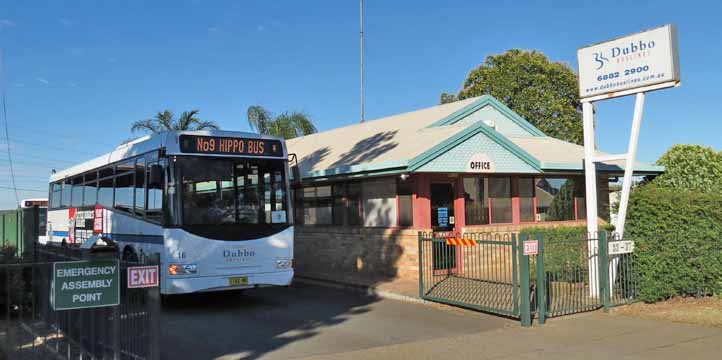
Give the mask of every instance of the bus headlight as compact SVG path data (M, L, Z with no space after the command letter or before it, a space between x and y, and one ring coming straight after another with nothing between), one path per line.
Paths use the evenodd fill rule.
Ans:
M170 275L185 275L196 274L197 272L197 264L170 264L168 269Z
M277 259L276 262L276 268L279 269L288 269L292 267L292 264L293 260L291 259Z

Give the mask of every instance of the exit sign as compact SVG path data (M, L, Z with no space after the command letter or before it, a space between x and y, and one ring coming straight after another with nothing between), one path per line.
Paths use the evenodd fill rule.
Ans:
M136 288L155 287L159 285L159 281L158 277L159 271L159 266L138 266L136 267L128 267L127 272L128 288Z
M538 253L538 240L529 240L527 241L523 241L523 254L524 256L537 255Z

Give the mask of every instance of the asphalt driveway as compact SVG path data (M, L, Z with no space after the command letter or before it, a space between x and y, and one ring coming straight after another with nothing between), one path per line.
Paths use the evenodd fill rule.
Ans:
M212 293L188 295L175 299L163 308L161 328L161 359L282 359L334 354L383 346L451 337L491 330L518 323L493 316L450 308L423 305L386 299L313 285L297 284L287 288L267 288L247 291L243 293Z

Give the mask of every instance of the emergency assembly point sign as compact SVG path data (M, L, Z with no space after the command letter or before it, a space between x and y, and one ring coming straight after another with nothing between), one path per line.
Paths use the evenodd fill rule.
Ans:
M120 278L119 262L116 258L112 260L99 260L64 262L56 262L53 266L53 274L51 294L51 303L54 310L66 310L95 307L114 306L119 304Z

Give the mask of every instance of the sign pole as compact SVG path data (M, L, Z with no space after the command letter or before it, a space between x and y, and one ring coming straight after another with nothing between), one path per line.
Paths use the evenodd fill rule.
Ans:
M584 157L585 179L587 231L589 240L588 245L588 265L589 286L590 296L595 297L599 295L597 278L598 278L597 270L598 266L596 262L597 244L596 236L598 229L597 200L596 168L594 160L595 143L593 106L592 102L583 102L583 121L584 143Z
M633 171L637 148L645 97L645 92L636 93L636 98L632 125L626 160L621 197L616 227L616 231L621 240L623 238L626 219L626 214L631 187L632 183Z
M626 155L625 170L623 180L622 191L618 213L616 228L616 232L620 241L624 238L624 231L626 220L626 216L631 189L635 159L637 149L645 96L645 92L636 93L634 112L628 147L628 151ZM614 283L616 279L616 273L619 257L614 257L609 265L608 275L609 274L609 290L612 294Z

